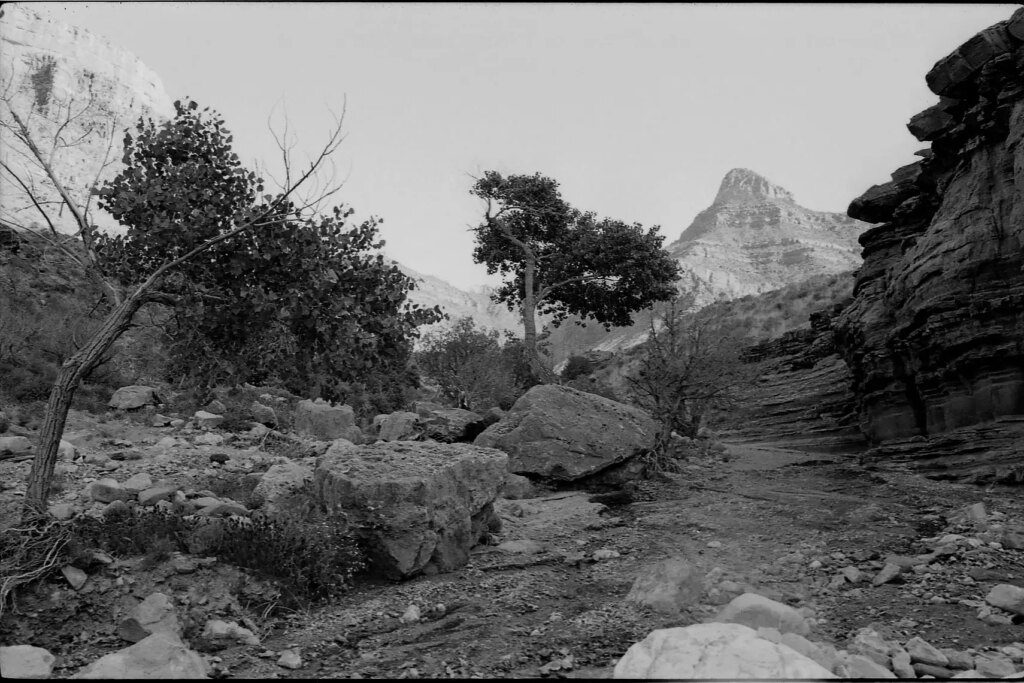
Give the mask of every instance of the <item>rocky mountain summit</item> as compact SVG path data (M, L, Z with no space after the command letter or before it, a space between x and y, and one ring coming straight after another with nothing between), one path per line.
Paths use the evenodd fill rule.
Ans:
M0 73L4 74L4 87L12 110L22 117L38 140L51 140L63 124L61 136L65 144L54 157L54 169L75 199L83 199L98 176L101 181L116 174L120 163L124 130L133 127L141 116L162 120L173 116L173 105L158 75L128 51L95 34L51 18L28 3L4 4L0 18ZM0 179L1 217L22 227L45 226L23 190L5 174ZM26 184L45 200L56 198L42 168L15 154L5 153L5 157ZM56 217L57 228L63 232L75 231L75 224L66 213ZM0 149L11 151L13 141L10 131L0 128ZM96 212L100 227L114 226L113 220ZM104 169L103 159L113 162Z
M751 170L736 168L725 174L712 205L699 213L694 220L667 249L681 264L680 292L695 292L697 306L773 291L815 276L836 274L855 269L861 263L857 237L868 225L839 213L813 211L797 204L792 193ZM595 324L582 329L568 323L551 334L552 347L563 350L563 355L590 349L611 352L635 346L646 339L651 318L650 311L635 315L635 325L606 331Z
M1024 323L1024 255L1024 197L1019 169L1024 165L1024 84L1024 9L980 33L936 64L925 79L940 102L912 118L907 129L930 147L919 152L920 160L896 170L888 183L872 187L848 207L851 217L879 224L861 235L864 263L858 272L853 301L836 321L837 342L853 374L862 430L876 444L889 444L876 452L879 460L904 459L946 474L1019 478L1021 470L1019 422L1024 411L1024 349L1020 332ZM953 431L986 426L985 440L1001 434L987 449L976 433L959 440ZM967 450L929 447L929 439L943 434L948 445L966 441Z
M712 205L700 213L668 249L679 261L684 272L681 288L696 289L705 303L718 299L730 299L780 288L818 274L842 272L856 267L860 261L856 238L868 226L843 214L814 211L800 206L789 191L746 169L733 169L725 175Z

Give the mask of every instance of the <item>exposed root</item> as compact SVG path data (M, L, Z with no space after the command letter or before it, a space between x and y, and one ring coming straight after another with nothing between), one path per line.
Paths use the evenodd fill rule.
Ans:
M49 574L66 561L64 550L71 538L70 525L57 521L45 514L26 514L19 525L0 530L0 619L4 615L9 598L13 601L12 593L20 586L31 583Z

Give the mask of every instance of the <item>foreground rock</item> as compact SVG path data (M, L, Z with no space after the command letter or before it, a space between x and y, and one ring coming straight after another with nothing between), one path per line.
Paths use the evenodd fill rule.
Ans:
M626 598L627 602L646 606L658 612L670 614L678 614L684 609L696 603L703 593L703 576L693 565L681 558L672 558L660 562L647 569L638 576Z
M615 679L692 679L721 678L742 679L837 678L832 673L817 663L787 646L760 638L753 629L739 624L710 623L652 631L643 641L631 646L615 667L614 674Z
M493 509L493 504L504 481L508 457L500 451L470 445L399 441L362 446L339 454L329 452L319 459L313 482L315 493L328 508L343 511L354 523L379 522L361 531L373 550L370 560L374 568L388 578L406 578L421 572L447 572L462 566L467 562L470 550L490 530L496 530L499 523Z
M7 679L45 679L50 678L56 659L47 649L26 645L16 645L18 646L0 647L0 677Z
M156 633L123 650L106 655L78 672L73 678L80 679L143 679L156 678L207 679L207 666L199 654L187 648L177 635L166 633Z
M517 400L507 415L499 422L487 428L474 442L478 446L497 448L509 454L509 471L519 474L526 474L561 481L571 481L595 474L630 458L639 451L653 446L658 424L643 411L599 396L556 385L542 385L533 388Z
M776 629L781 633L793 633L806 636L810 629L805 617L796 609L755 593L744 593L725 605L716 617L714 621L737 623L753 628L763 627Z

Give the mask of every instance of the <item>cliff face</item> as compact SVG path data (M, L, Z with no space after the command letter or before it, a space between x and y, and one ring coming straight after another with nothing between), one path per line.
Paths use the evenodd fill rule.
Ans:
M464 291L435 276L419 273L395 261L404 274L416 280L416 288L410 292L408 297L411 302L427 307L438 305L449 315L450 319L421 329L427 332L450 325L456 318L468 316L472 318L478 327L482 327L521 334L522 324L518 313L512 312L503 304L496 304L489 298L489 292L483 289L473 292Z
M852 371L862 429L872 442L935 434L1024 413L1024 157L1024 27L1024 8L1009 20L986 29L935 65L925 80L941 101L912 119L907 127L919 140L931 142L930 148L918 153L922 160L894 171L891 182L871 188L848 207L850 217L879 224L861 235L864 262L857 275L853 301L836 321L837 343Z
M47 150L58 133L65 144L58 145L53 164L56 175L63 181L75 200L83 204L97 175L103 180L115 175L120 166L124 131L133 128L141 115L160 120L173 116L173 106L158 76L127 51L89 32L49 18L28 4L6 4L0 17L0 72L9 107L27 122L38 144ZM0 129L0 155L45 202L58 200L42 169L17 152L21 147L8 130ZM46 226L22 187L5 174L0 177L0 217L21 227ZM76 228L68 213L55 210L50 214L60 231L69 233ZM96 222L102 227L113 227L113 221L96 211ZM0 104L0 115L9 120L7 107ZM113 162L104 169L102 159L107 158Z

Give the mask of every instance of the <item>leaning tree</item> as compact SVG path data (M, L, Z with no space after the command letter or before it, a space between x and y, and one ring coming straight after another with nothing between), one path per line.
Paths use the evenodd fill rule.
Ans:
M596 320L607 327L632 325L632 314L675 296L679 264L662 248L663 236L657 234L657 225L646 230L638 223L630 224L574 209L561 197L556 180L539 175L507 175L490 170L472 186L471 193L485 201L483 221L474 229L476 240L473 260L486 265L489 274L501 273L505 280L492 297L497 302L504 302L510 310L520 309L524 328L524 355L535 375L547 382L555 377L541 360L537 347L536 315L553 315L552 324L557 326L570 315Z
M210 250L242 234L290 220L307 220L306 211L337 191L337 187L317 187L318 175L342 142L342 117L337 117L325 144L301 172L295 171L286 147L281 146L287 171L285 184L275 193L261 196L264 184L240 164L230 148L230 137L216 116L203 117L194 102L175 104L177 117L161 127L164 145L152 153L195 166L195 175L188 183L146 191L169 193L168 204L179 200L181 211L153 226L154 230L145 234L149 246L141 251L133 284L125 289L104 264L98 252L104 239L90 216L90 198L99 191L97 177L84 200L70 190L71 182L58 171L59 154L78 143L59 137L66 126L56 126L57 134L52 140L41 140L30 122L37 110L19 111L11 86L0 95L0 125L18 147L19 155L33 164L60 198L56 211L65 209L73 216L82 249L73 248L57 231L54 206L36 199L41 195L18 167L5 160L1 170L24 190L48 228L50 242L79 264L103 288L111 308L100 327L76 353L62 363L49 396L29 477L25 500L26 513L42 513L46 505L60 441L75 391L132 323L134 316L146 304L156 302L175 304L173 278L182 276L181 268L201 263L216 267L206 256ZM199 197L210 199L206 209L195 211L188 207L188 200ZM220 162L215 172L203 172L203 162L216 157ZM68 117L86 115L71 104L67 107ZM310 186L318 188L312 196L303 192ZM97 162L101 169L110 163L108 158ZM134 180L143 181L144 171Z

